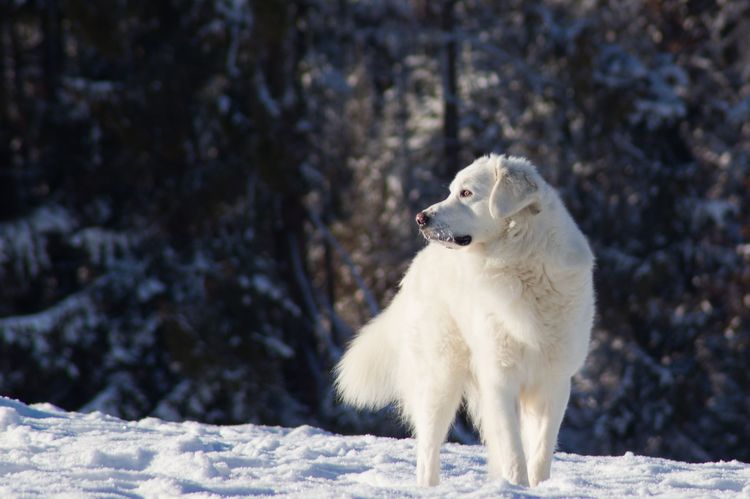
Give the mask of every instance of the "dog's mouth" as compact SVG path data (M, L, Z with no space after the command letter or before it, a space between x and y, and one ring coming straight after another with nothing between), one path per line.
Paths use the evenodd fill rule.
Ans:
M470 244L473 238L469 235L465 235L463 236L459 236L454 238L454 242L460 246L466 246Z
M469 245L472 241L472 236L468 235L456 236L449 232L444 230L436 230L427 228L423 228L419 230L426 239L439 242L448 247L464 247Z

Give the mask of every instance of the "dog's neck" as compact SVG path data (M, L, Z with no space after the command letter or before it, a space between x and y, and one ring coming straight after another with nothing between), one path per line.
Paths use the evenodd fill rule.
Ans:
M479 271L484 273L488 272L492 273L509 269L529 268L539 265L540 257L532 251L528 249L522 249L521 245L513 244L506 240L502 239L486 243L478 243L472 248L468 248L462 252L470 263Z

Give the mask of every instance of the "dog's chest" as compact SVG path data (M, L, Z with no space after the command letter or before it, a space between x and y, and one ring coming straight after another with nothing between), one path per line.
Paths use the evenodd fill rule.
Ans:
M516 363L527 349L543 354L547 351L556 349L556 345L561 340L557 331L561 314L565 313L564 298L555 288L551 280L541 269L517 269L512 272L500 272L484 275L475 281L471 291L464 293L454 308L459 324L463 324L462 333L470 343L479 348L490 348L498 352L503 363Z

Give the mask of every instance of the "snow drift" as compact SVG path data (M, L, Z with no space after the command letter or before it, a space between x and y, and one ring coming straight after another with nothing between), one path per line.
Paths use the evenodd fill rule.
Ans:
M627 454L617 457L596 457L557 453L553 463L552 478L533 490L487 480L483 447L447 444L442 448L443 482L435 489L422 489L414 486L414 441L362 436L338 436L305 425L294 429L248 425L221 427L188 422L173 423L151 418L130 422L99 413L69 413L47 404L29 405L0 396L0 497L5 497L239 497L254 495L279 495L291 497L392 497L396 496L467 497L557 497L561 496L612 497L647 495L670 497L750 497L750 465L738 461L692 464Z

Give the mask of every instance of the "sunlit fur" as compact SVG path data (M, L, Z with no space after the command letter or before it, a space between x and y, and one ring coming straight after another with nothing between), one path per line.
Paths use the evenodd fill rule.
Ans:
M586 359L594 311L592 272L594 260L586 240L552 188L538 174L534 166L522 158L492 155L480 158L459 173L450 185L450 196L425 210L430 219L422 234L431 241L413 260L392 303L358 333L336 368L336 386L342 400L359 408L377 408L396 402L417 438L417 483L427 486L439 483L439 450L459 406L463 400L487 447L489 474L515 484L533 486L549 477L552 454L570 392L570 379ZM470 235L473 241L466 247L458 247L451 238ZM471 196L459 197L461 190L472 192Z

